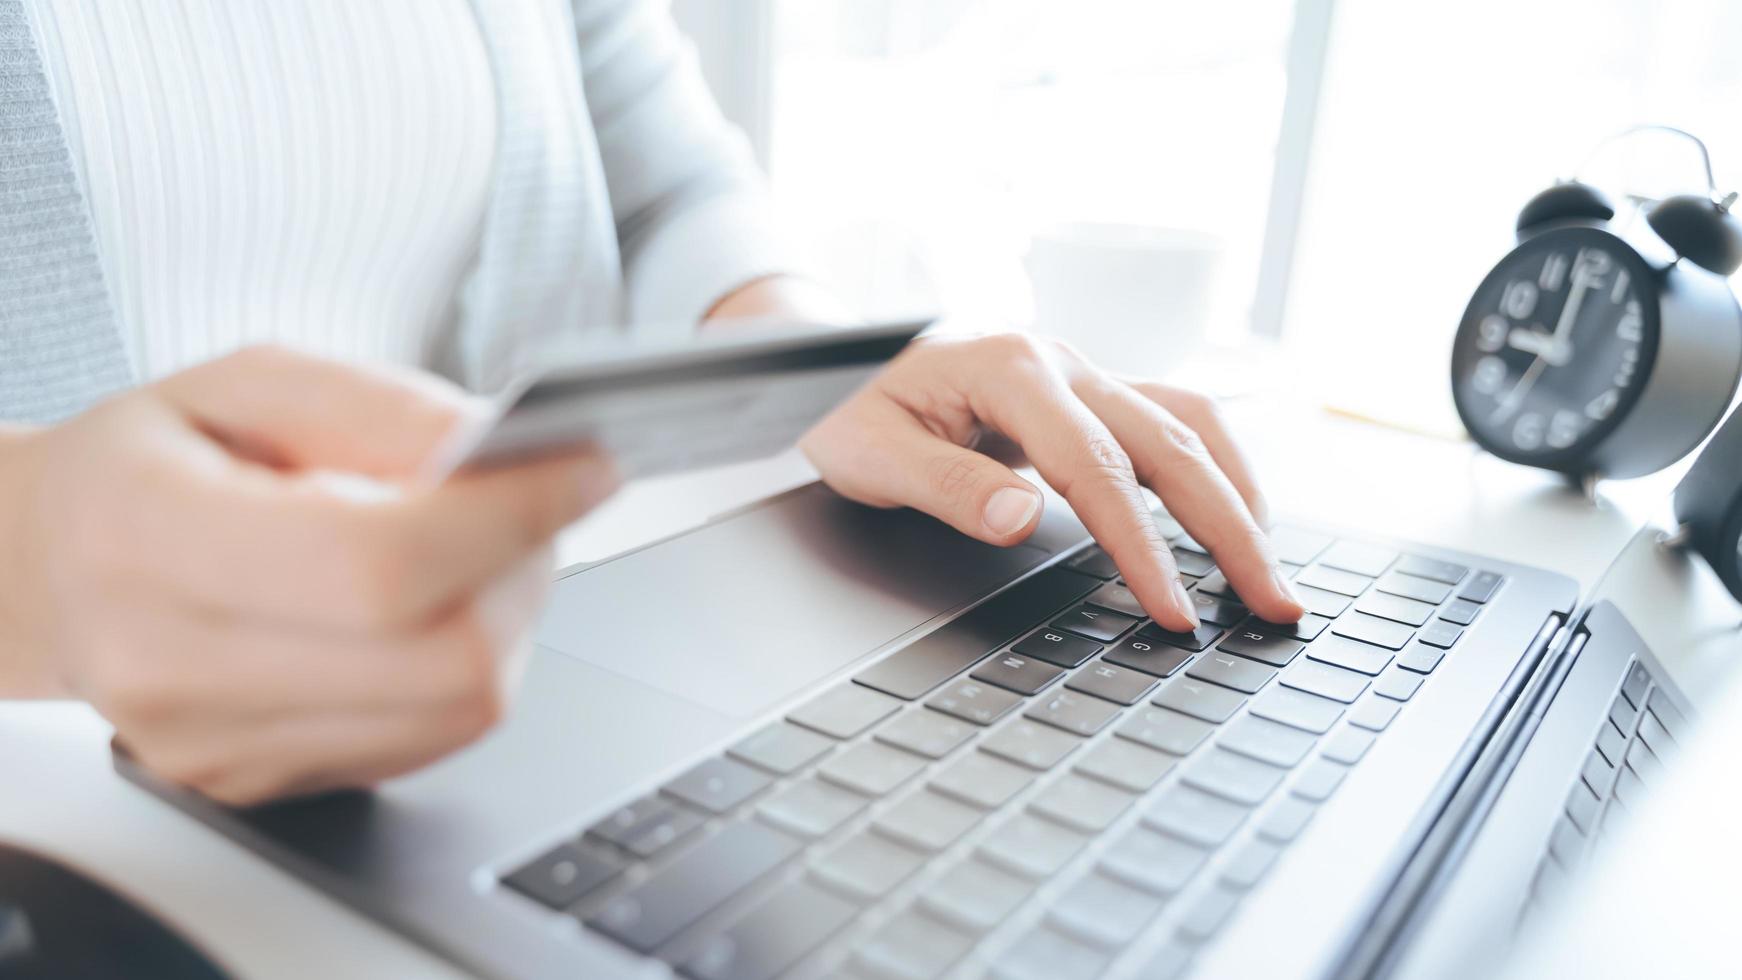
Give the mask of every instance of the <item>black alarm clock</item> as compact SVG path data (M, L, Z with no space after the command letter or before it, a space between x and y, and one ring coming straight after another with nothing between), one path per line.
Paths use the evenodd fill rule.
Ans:
M1638 476L1660 469L1687 454L1718 424L1742 380L1742 310L1726 279L1742 264L1742 222L1729 211L1737 195L1719 199L1708 180L1709 192L1642 203L1644 223L1620 218L1605 194L1580 181L1561 182L1534 197L1518 216L1518 245L1481 281L1465 311L1454 344L1451 381L1457 410L1476 443L1502 459L1566 474L1577 479Z

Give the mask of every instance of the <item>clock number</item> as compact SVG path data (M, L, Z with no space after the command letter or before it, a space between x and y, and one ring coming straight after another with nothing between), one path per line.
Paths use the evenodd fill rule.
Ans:
M1504 293L1500 304L1503 312L1514 320L1524 320L1534 313L1538 296L1537 286L1526 280L1515 280L1509 284Z
M1623 315L1617 323L1616 332L1618 339L1636 344L1643 340L1643 322L1642 311L1638 301L1629 301Z
M1510 331L1510 324L1506 318L1497 314L1489 314L1479 322L1476 343L1477 349L1487 353L1499 352L1505 345Z
M1504 361L1494 356L1485 356L1478 362L1471 381L1472 386L1477 392L1488 395L1496 395L1507 380L1507 369Z
M1603 392L1589 402L1585 409L1585 415L1595 421L1601 421L1608 418L1614 411L1618 405L1619 397L1619 390L1611 388Z
M1557 410L1550 422L1546 438L1547 444L1553 449L1564 449L1570 447L1577 439L1583 422L1577 412L1565 410Z
M1588 285L1596 285L1612 268L1612 259L1608 253L1599 248L1580 248L1574 263L1573 278Z
M1611 304L1620 304L1626 296L1630 282L1630 276L1627 270L1622 269L1617 274L1610 296ZM1637 303L1629 305L1636 307Z
M1538 285L1543 292L1553 293L1559 291L1565 281L1568 265L1568 261L1565 253L1556 252L1548 255L1545 259L1538 281Z
M1540 413L1526 412L1519 416L1513 428L1513 442L1518 449L1528 452L1536 450L1541 446L1544 435L1544 419Z

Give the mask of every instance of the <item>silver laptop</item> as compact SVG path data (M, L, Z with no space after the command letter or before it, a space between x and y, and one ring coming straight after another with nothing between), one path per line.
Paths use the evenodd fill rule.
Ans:
M379 790L234 812L122 769L206 823L369 915L480 974L503 977L982 977L1363 976L1393 973L1423 944L1469 942L1468 930L1436 937L1431 924L1504 919L1553 883L1651 783L1693 714L1619 608L1601 600L1581 608L1573 581L1475 555L1300 526L1279 527L1273 540L1313 614L1293 625L1252 618L1198 545L1164 518L1205 625L1194 634L1166 633L1147 620L1082 528L1059 507L1029 543L1006 551L978 544L915 512L862 509L813 484L650 547L561 574L512 720L476 747ZM1517 886L1473 914L1456 872L1497 860Z

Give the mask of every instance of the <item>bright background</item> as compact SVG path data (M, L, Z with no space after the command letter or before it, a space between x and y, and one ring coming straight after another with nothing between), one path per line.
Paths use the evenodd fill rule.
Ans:
M678 18L693 34L729 114L745 123L770 173L780 216L816 272L872 316L935 308L1026 324L1035 311L1023 260L1036 235L1062 223L1103 222L1210 233L1223 243L1223 261L1209 288L1208 332L1225 356L1198 374L1258 363L1282 364L1294 382L1322 386L1328 400L1408 424L1444 426L1449 408L1445 377L1451 335L1471 289L1510 245L1515 212L1534 191L1574 172L1601 137L1639 121L1679 124L1708 140L1723 189L1742 183L1742 4L1731 0L1472 0L1429 4L1391 0L1073 0L677 0ZM1332 12L1279 349L1251 335L1288 72L1291 30L1309 3ZM1589 175L1608 185L1652 191L1696 188L1703 181L1690 148L1648 137L1600 157ZM1180 365L1142 364L1156 374Z

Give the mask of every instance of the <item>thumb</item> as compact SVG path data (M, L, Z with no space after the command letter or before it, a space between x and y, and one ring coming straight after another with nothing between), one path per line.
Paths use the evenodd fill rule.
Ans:
M907 506L932 515L973 538L1002 547L1018 543L1030 536L1042 512L1041 492L1005 465L983 454L945 440L910 419L908 425L894 423L875 440L835 438L830 426L817 429L802 445L826 483L845 497L875 506Z
M404 369L351 365L282 348L265 346L248 348L167 377L153 386L162 398L232 452L281 469L332 469L385 478L412 476L458 426L483 412L482 402L434 376Z

